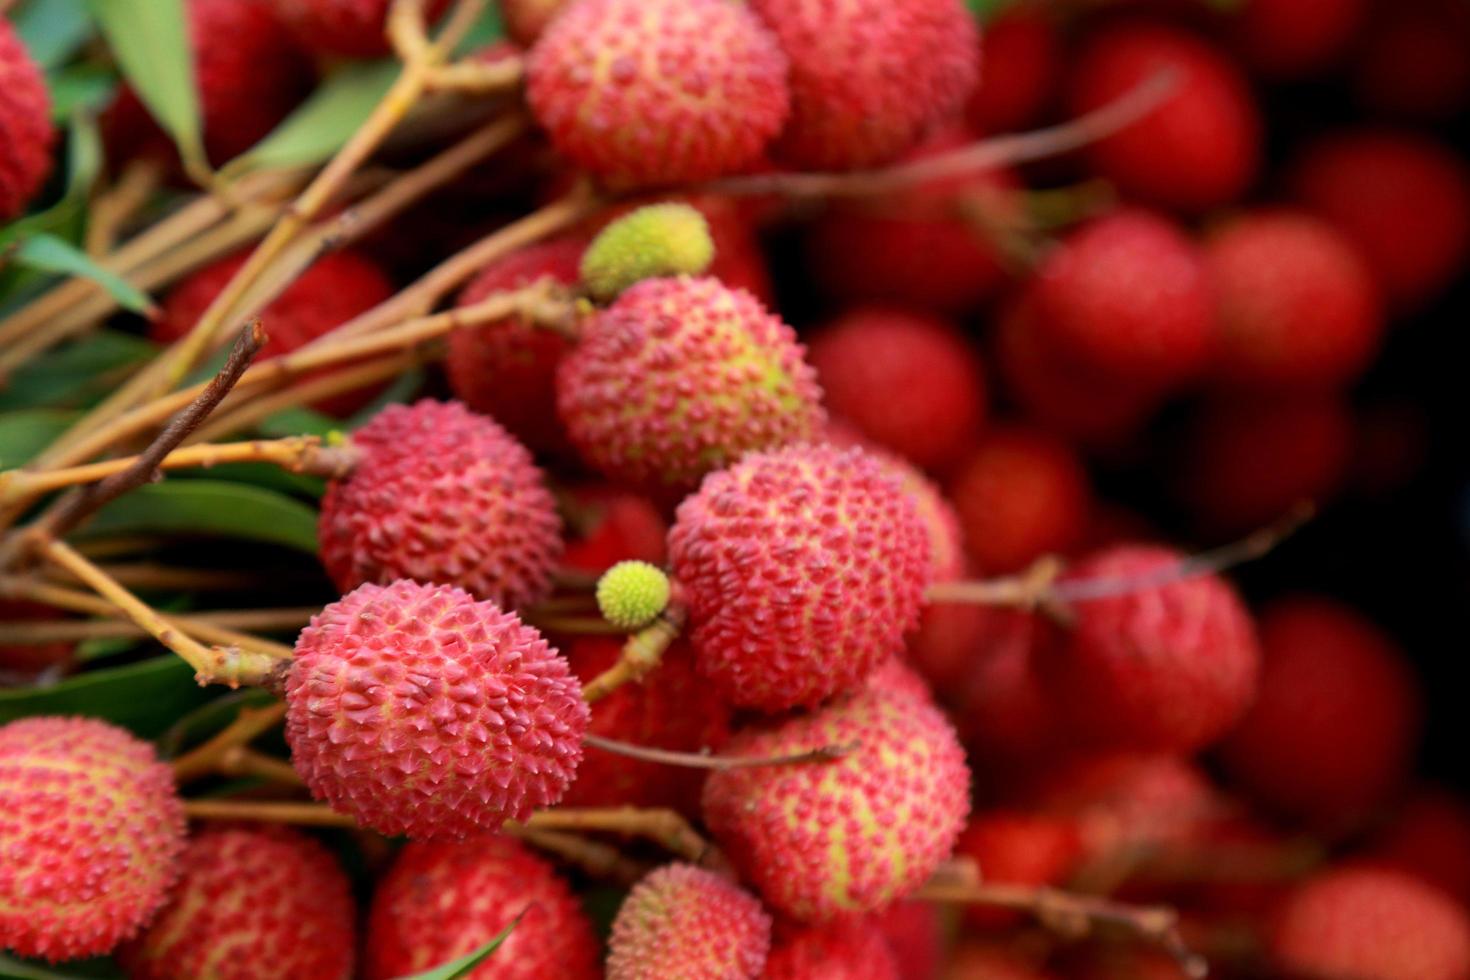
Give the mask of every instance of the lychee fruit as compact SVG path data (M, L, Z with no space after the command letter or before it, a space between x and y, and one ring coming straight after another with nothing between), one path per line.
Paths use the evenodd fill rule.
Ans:
M803 444L769 453L753 453L731 468L708 476L699 490L680 505L669 540L672 571L688 607L698 668L732 704L770 712L812 704L855 686L885 659L902 649L904 633L916 624L931 568L929 538L912 500L882 466L859 451Z
M521 48L530 48L560 12L569 5L569 0L500 0L499 7L501 19L508 37Z
M1384 324L1377 284L1357 249L1326 223L1304 213L1280 210L1250 212L1236 217L1213 232L1203 248L1218 307L1218 376L1233 384L1296 390L1341 386L1355 379L1367 366L1376 351Z
M908 900L895 903L869 917L868 923L885 938L897 962L902 965L906 980L938 980L940 968L947 951L947 925L939 906L933 903L917 900Z
M801 921L826 921L848 913L875 911L917 889L952 849L969 809L969 772L955 732L936 707L902 693L868 689L833 701L811 713L758 723L734 736L725 753L732 756L772 757L815 750L827 746L848 746L851 751L834 761L730 769L712 772L705 785L703 804L705 822L742 874L775 910Z
M356 947L355 908L348 879L327 849L311 838L282 826L226 826L207 828L190 839L181 860L182 875L167 904L139 937L124 945L117 956L131 978L138 980L191 980L202 977L266 978L284 976L309 980L348 980L353 974Z
M570 489L568 496L573 504L569 511L569 533L562 563L567 568L598 575L619 561L638 560L661 566L666 562L668 524L658 509L644 497L606 485L589 485Z
M475 951L522 917L497 950L472 974L484 980L601 980L599 943L576 895L550 864L514 840L499 836L486 836L462 842L412 842L402 849L389 871L378 883L368 920L363 974L367 980L388 980L419 973Z
M778 157L803 169L846 170L885 164L915 146L928 130L957 113L977 83L980 38L973 18L961 0L752 0L752 8L771 27L790 60L791 117L775 146Z
M400 579L456 585L505 607L514 607L541 600L551 589L550 574L561 550L560 523L554 501L528 451L492 419L472 413L459 403L424 400L410 406L390 405L352 435L352 444L361 455L349 476L331 482L322 503L319 525L322 563L343 592L366 582L385 584Z
M1254 705L1221 748L1221 760L1230 779L1266 807L1330 828L1357 820L1390 797L1406 779L1417 742L1422 697L1403 650L1379 628L1350 607L1323 598L1297 597L1280 600L1261 612L1260 633L1264 655L1259 694Z
M1470 922L1450 898L1409 876L1390 871L1341 867L1320 872L1299 886L1276 913L1269 938L1269 953L1272 966L1292 976L1358 978L1377 980L1456 980L1470 974Z
M380 833L418 838L459 838L500 827L507 819L524 819L534 808L557 803L576 773L590 713L567 663L535 631L490 602L478 601L461 589L399 581L387 586L365 584L324 609L299 636L286 685L288 708L286 732L294 764L315 796Z
M563 359L557 374L557 409L574 444L589 463L613 478L669 492L691 489L705 473L733 462L747 451L774 448L811 437L824 420L816 378L792 329L743 290L729 288L713 278L679 278L641 281L589 321L577 346Z
M990 429L956 468L947 485L970 558L984 574L999 575L1021 570L1044 555L1066 553L1080 542L1088 527L1091 493L1087 473L1073 448L1048 433L1022 426L1009 425Z
M1219 576L1208 574L1173 580L1103 597L1079 600L1071 606L1075 618L1061 644L1044 647L1040 664L1048 687L1076 730L1099 742L1120 746L1187 752L1206 746L1220 738L1240 719L1255 697L1261 655L1251 615L1233 589ZM1063 580L1076 583L1145 580L1154 575L1168 575L1185 557L1172 549L1150 545L1121 545L1098 552L1072 565Z
M97 719L36 716L0 726L0 947L22 956L57 961L105 954L138 931L161 907L178 873L178 858L184 846L185 821L169 767L159 762L151 746L123 730Z
M472 410L489 415L534 450L545 452L565 450L569 444L556 416L554 380L558 364L572 344L563 336L513 315L496 322L450 333L445 368L452 392ZM458 305L463 307L484 301L496 293L528 286L544 278L571 288L579 281L579 264L586 242L581 236L568 236L529 246L485 267L459 295Z
M634 284L647 278L702 274L708 269L716 251L708 223L700 211L686 203L669 202L643 206L612 221L595 236L582 256L580 267L581 280L594 299L607 302Z
M970 124L985 133L1004 133L1022 129L1039 121L1056 94L1065 61L1065 51L1055 15L1047 3L1024 2L1009 5L998 12L987 24L982 38L979 79L968 102L966 113Z
M701 977L752 980L762 975L770 944L771 921L758 900L726 878L689 864L670 864L657 869L642 879L629 893L613 921L606 967L608 980L682 980Z
M1363 860L1395 868L1412 875L1440 889L1463 905L1470 906L1470 805L1461 797L1441 788L1427 787L1418 790L1399 808L1392 821L1375 836L1363 856Z
M785 925L778 929L777 938L771 949L761 980L900 980L900 963L882 933L857 916L818 925Z
M8 19L0 18L0 113L0 179L0 221L6 221L21 213L40 188L51 169L55 130L51 121L50 96L43 74Z
M950 321L926 314L884 307L867 307L849 311L814 336L809 351L824 393L827 408L875 442L919 466L941 469L953 463L983 424L986 410L986 388L981 362L973 346Z
M1271 78L1295 78L1323 71L1332 65L1354 41L1369 6L1364 0L1246 0L1233 14L1230 23L1236 46L1253 67Z
M1289 168L1289 183L1297 200L1329 221L1357 245L1393 305L1402 310L1421 306L1442 291L1461 270L1470 247L1470 169L1448 149L1425 135L1386 130L1360 129L1338 133L1308 147Z
M667 184L707 180L754 165L786 119L790 105L786 59L772 34L746 7L717 0L581 0L553 20L530 51L527 64L527 96L533 113L557 150L579 165L614 183Z
M639 684L625 684L595 704L588 729L591 734L642 746L693 753L720 750L729 738L731 710L695 672L692 652L686 643L677 640L664 654L658 667ZM562 801L565 806L614 806L669 807L696 814L705 774L702 770L657 764L591 748L585 754L575 779ZM621 655L622 640L610 637L582 636L571 639L565 654L579 679L586 683L616 663Z
M1013 810L995 810L976 814L960 836L955 854L975 861L984 882L1032 887L1063 887L1084 857L1082 834L1076 820L1070 817ZM972 928L983 930L1006 929L1026 920L1019 913L975 905L966 909L965 918Z
M303 45L313 51L328 55L368 58L387 54L390 48L386 32L387 19L393 0L270 0L277 13L294 31ZM434 20L449 6L449 0L425 0L424 12L427 19Z
M0 676L8 671L21 676L37 674L55 665L66 663L76 646L68 641L36 644L0 644ZM0 599L0 622L15 623L40 622L59 620L63 614L56 608L26 600L12 599Z
M1090 36L1075 59L1068 85L1068 104L1074 116L1098 110L1165 72L1172 73L1173 85L1160 104L1135 121L1083 149L1084 158L1099 175L1113 181L1125 195L1176 210L1198 213L1239 199L1255 178L1261 153L1262 125L1250 88L1237 65L1196 35L1159 22L1136 21L1108 26Z

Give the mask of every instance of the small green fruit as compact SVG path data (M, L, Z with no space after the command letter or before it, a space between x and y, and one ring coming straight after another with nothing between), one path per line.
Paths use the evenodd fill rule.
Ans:
M612 222L599 233L587 248L581 260L581 277L589 293L600 302L610 301L634 283L649 278L699 274L709 266L714 256L714 244L706 219L698 210L686 204L666 203L641 207Z
M664 572L649 563L638 561L623 561L608 569L599 580L596 589L596 599L602 615L611 625L630 630L639 629L653 621L666 608L670 593L670 583Z

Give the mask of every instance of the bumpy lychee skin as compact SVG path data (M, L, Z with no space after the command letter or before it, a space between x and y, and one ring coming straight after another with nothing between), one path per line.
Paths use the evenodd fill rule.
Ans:
M532 448L541 452L567 449L567 439L556 417L554 380L558 364L571 345L565 337L515 316L476 328L452 332L445 367L452 392L474 411L488 414ZM581 236L570 236L532 245L486 267L461 293L457 304L462 307L484 301L496 292L524 287L544 278L568 287L578 283L580 259L586 243Z
M1070 235L1042 264L1028 291L1036 313L1036 328L1044 344L1058 357L1111 378L1148 387L1169 388L1191 380L1204 370L1214 350L1213 299L1202 253L1170 218L1141 209L1121 209L1089 224Z
M575 445L587 461L609 476L655 489L691 489L705 473L731 463L750 450L772 449L811 437L824 420L816 378L792 329L743 290L730 288L710 277L644 280L587 323L582 338L562 362L557 377L557 409Z
M271 0L278 15L287 22L306 47L323 54L363 58L386 54L389 50L386 25L392 0ZM448 5L450 0L426 0L424 6L426 18L435 19Z
M524 917L494 954L469 975L479 980L600 980L602 973L597 939L577 897L551 865L516 841L494 835L457 843L409 843L376 889L368 921L363 975L368 980L388 980L421 972L472 952L491 940L523 912Z
M57 961L105 954L140 928L158 910L178 873L178 857L184 846L184 817L169 768L158 761L152 747L121 729L95 719L40 717L13 722L0 728L0 946L19 955Z
M974 20L959 0L755 0L750 4L776 34L791 66L791 118L776 145L776 152L787 161L805 169L842 170L876 165L892 160L915 145L932 126L957 112L975 85L978 71L978 33Z
M1219 346L1217 374L1235 384L1293 389L1336 387L1351 381L1367 366L1377 348L1384 324L1378 288L1369 268L1351 243L1324 222L1301 212L1278 210L1242 214L1217 230L1205 244L1204 254L1218 304Z
M1267 807L1321 825L1349 824L1388 799L1407 777L1417 739L1422 699L1404 652L1383 631L1350 608L1323 598L1298 597L1281 600L1261 613L1260 627L1264 656L1260 692L1253 707L1222 747L1222 762L1235 783Z
M705 785L703 806L706 822L745 879L755 885L771 908L801 921L824 921L849 913L875 911L917 889L952 849L969 809L969 772L955 732L936 707L899 692L868 689L834 701L809 714L758 724L737 734L725 751L729 755L767 757L798 753L835 745L856 747L838 760L805 765L733 769L713 772Z
M557 149L574 162L611 181L639 184L668 184L709 179L753 165L788 115L787 61L774 37L747 8L717 0L585 0L568 8L549 25L532 50L527 63L527 95L533 113Z
M606 966L608 980L678 980L701 977L753 980L762 974L770 944L771 921L758 900L726 878L692 865L672 864L657 869L641 880L624 900L613 923Z
M1046 654L1043 663L1049 686L1079 730L1114 745L1187 752L1214 742L1239 720L1255 696L1261 656L1252 618L1235 592L1219 576L1203 575L1075 603L1076 619L1064 643ZM1167 547L1123 545L1101 551L1069 568L1066 579L1073 582L1127 580L1166 573L1185 557Z
M52 166L51 151L56 136L50 115L50 96L42 73L8 20L0 17L0 222L20 214L44 181Z
M286 687L288 707L286 734L294 764L315 796L381 833L418 838L459 838L500 827L507 819L523 819L533 808L557 803L574 776L582 755L581 738L588 725L588 708L566 663L534 630L489 602L479 602L460 589L401 581L388 586L364 585L316 615L298 639Z
M986 882L1034 887L1062 887L1084 857L1081 827L1074 817L1021 811L995 810L976 814L961 835L956 847L956 855L974 860ZM1019 925L1025 918L1015 913L991 908L973 907L965 910L965 919L976 929L999 929Z
M1136 22L1114 25L1091 36L1076 60L1068 86L1068 103L1074 115L1096 110L1122 97L1164 70L1174 73L1174 87L1162 104L1139 120L1085 148L1084 156L1100 175L1114 181L1126 195L1178 210L1202 211L1231 202L1246 191L1258 170L1262 123L1248 85L1237 66L1197 36L1157 22Z
M860 918L854 917L814 926L786 926L780 929L767 961L761 980L900 980L901 974L899 961L881 931Z
M986 391L981 363L974 349L951 323L938 317L881 307L867 307L847 313L814 337L810 350L829 410L881 445L923 467L942 468L954 462L982 425L986 409Z
M1276 913L1269 944L1272 965L1292 976L1371 978L1375 980L1456 980L1470 974L1470 921L1447 895L1397 872L1346 867L1319 873L1300 885Z
M133 980L190 980L206 977L258 980L284 976L309 980L350 980L356 949L355 909L349 882L333 856L320 843L291 829L269 826L210 827L191 838L181 860L182 876L165 907L138 938L124 945L117 956Z
M351 437L361 456L350 475L330 484L322 503L319 525L322 562L342 592L367 582L385 584L400 579L457 585L480 597L510 608L539 600L550 591L550 572L561 550L560 523L553 499L528 451L493 420L471 413L463 405L425 400L410 406L388 406Z
M669 539L673 577L684 592L700 671L735 705L773 712L815 703L855 686L884 659L902 649L903 635L916 624L931 568L929 538L913 503L896 481L860 451L805 445L748 456L731 468L711 475L679 508Z

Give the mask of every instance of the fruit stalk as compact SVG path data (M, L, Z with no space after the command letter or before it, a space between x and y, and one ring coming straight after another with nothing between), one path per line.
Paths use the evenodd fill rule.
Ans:
M638 680L657 667L664 653L680 633L685 615L682 607L672 604L658 620L628 638L618 662L586 684L583 689L583 697L589 703L594 703L610 694L625 683Z
M174 760L172 764L175 780L181 783L216 771L223 756L232 749L243 747L255 738L279 724L285 716L286 706L282 700L260 708L243 707L229 725L203 744Z

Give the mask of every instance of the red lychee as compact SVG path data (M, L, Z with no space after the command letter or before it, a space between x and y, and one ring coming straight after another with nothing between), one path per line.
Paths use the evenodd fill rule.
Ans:
M813 338L809 353L820 380L828 409L879 444L921 467L942 468L953 463L982 425L986 408L985 380L977 351L950 321L925 314L884 307L859 308L838 318Z
M552 866L516 841L495 835L462 842L410 843L401 852L375 892L368 921L363 974L367 980L388 980L424 971L477 950L505 929L518 916L524 916L498 949L470 975L479 980L601 980L599 943L576 895Z
M956 708L955 715L965 741L974 756L994 769L1029 768L1055 751L1062 740L1063 714L1052 702L1037 666L1039 645L1060 642L1038 615L1024 611L961 604L937 609L970 609L980 617L970 633L976 638L963 659L956 655L953 673L934 678L938 685L953 675L952 685L943 688Z
M304 45L313 51L328 55L367 58L386 54L389 50L386 26L392 0L271 0L277 14L288 23ZM447 8L450 0L425 0L424 11L426 18L432 21Z
M731 468L711 475L679 508L669 539L672 571L688 606L698 667L733 704L772 712L814 703L855 686L884 659L902 649L903 634L916 624L930 571L930 541L915 506L896 481L860 451L805 445L748 456Z
M1234 14L1231 23L1237 46L1249 63L1268 76L1293 78L1320 72L1337 60L1354 40L1368 6L1365 0L1245 0Z
M481 327L456 331L450 335L446 371L452 392L473 410L489 415L534 450L546 452L564 449L569 444L556 416L554 379L559 362L571 346L567 339L554 331L543 329L515 315ZM586 243L582 236L566 237L530 246L486 267L461 293L457 304L462 307L483 301L496 292L524 287L544 278L569 287L578 282L580 258Z
M1003 7L987 25L982 39L979 80L966 107L970 124L985 133L1003 133L1021 129L1038 121L1055 94L1064 64L1065 52L1055 15L1047 3L1025 2Z
M617 183L666 184L704 180L744 169L755 163L787 117L791 101L786 79L787 62L773 36L747 8L719 0L581 0L552 21L528 55L527 94L531 109L556 148L575 163Z
M771 921L758 900L722 876L691 865L673 864L659 868L642 879L627 896L613 921L607 963L607 980L682 980L705 977L751 980L761 976L769 948Z
M1073 603L1074 619L1062 644L1045 647L1040 664L1048 686L1077 732L1111 745L1186 752L1212 744L1239 720L1255 696L1261 655L1251 616L1233 589L1217 575L1199 575ZM1168 574L1185 556L1168 548L1149 545L1123 545L1098 552L1071 566L1063 580L1070 582L1125 582Z
M997 575L1021 570L1045 554L1065 554L1081 540L1088 524L1091 493L1085 468L1071 446L1049 434L1022 426L992 427L958 466L947 484L971 559L984 574Z
M1205 243L1204 254L1218 305L1218 375L1234 384L1299 390L1340 386L1354 380L1367 366L1377 348L1384 324L1378 290L1371 272L1354 246L1326 223L1300 212L1278 210L1243 213L1217 229Z
M668 525L661 513L646 498L606 485L592 485L572 489L569 497L575 504L568 522L572 525L562 561L564 566L597 576L621 560L638 560L661 566L666 563Z
M772 908L802 921L825 921L848 913L874 911L912 892L949 855L969 809L969 771L954 731L937 708L903 693L868 689L834 701L810 713L761 723L737 734L726 750L732 756L770 757L810 751L826 746L857 746L836 761L718 770L706 782L703 801L706 823L746 880L755 885Z
M1110 26L1090 36L1075 61L1068 85L1068 102L1073 114L1083 114L1111 103L1163 72L1172 72L1174 86L1161 104L1138 120L1085 148L1084 157L1098 174L1115 182L1124 194L1177 210L1197 212L1227 204L1244 194L1255 177L1261 151L1261 119L1247 83L1236 65L1197 36L1158 22L1138 21Z
M900 963L882 933L859 918L849 917L821 925L809 926L786 925L779 929L761 980L900 980Z
M21 213L40 188L52 166L51 149L56 138L51 120L50 97L44 77L8 19L0 17L0 221L5 221Z
M138 938L124 945L118 957L133 980L190 980L207 977L259 980L283 976L308 980L348 980L353 974L356 944L355 909L348 879L330 853L320 843L293 830L268 825L211 827L190 838L181 861L182 876L165 907Z
M1075 818L1022 811L996 810L976 814L960 837L956 847L956 856L974 859L985 882L1033 887L1063 887L1084 856L1081 830ZM966 920L975 929L1003 929L1025 921L1018 913L977 906L965 909Z
M961 0L753 0L752 7L770 25L791 62L791 117L775 146L778 156L804 169L841 170L868 167L891 161L917 144L929 129L956 113L977 83L979 42L975 21Z
M523 48L530 48L558 14L569 4L569 0L499 0L500 14L507 36L517 45Z
M567 663L536 632L513 616L456 588L399 581L385 587L366 584L322 610L300 634L286 685L288 708L286 733L294 763L314 795L381 833L419 838L456 838L499 828L507 819L523 819L533 808L556 803L574 778L590 713Z
M1404 803L1390 824L1375 837L1364 856L1367 861L1392 867L1416 877L1442 890L1463 905L1470 905L1470 802L1444 789L1427 787L1419 790Z
M641 281L589 321L577 346L563 360L557 376L557 409L574 443L591 465L616 478L670 491L691 489L705 473L729 464L749 450L771 449L812 437L824 419L816 378L792 329L743 290L729 288L713 278L682 277Z
M1307 148L1290 168L1289 179L1296 199L1331 222L1358 246L1391 301L1401 309L1421 306L1445 288L1461 270L1470 244L1470 169L1448 149L1424 135L1384 130L1363 129L1341 132Z
M161 906L178 873L178 857L184 846L184 818L170 769L158 761L153 748L122 729L92 718L36 717L0 726L0 947L20 955L56 961L106 954L146 923Z
M695 673L692 652L680 641L663 654L659 667L640 684L624 685L594 705L589 733L638 745L687 752L718 751L729 738L730 710ZM562 801L569 806L619 806L670 807L697 813L699 794L703 783L704 771L645 762L593 748L584 757L576 777ZM572 668L584 684L614 665L622 651L621 639L585 636L575 638L565 652Z
M1348 606L1322 598L1300 597L1281 600L1264 610L1259 623L1264 656L1260 690L1254 706L1222 747L1221 758L1230 777L1259 801L1273 809L1329 827L1352 823L1393 794L1406 778L1417 740L1421 708L1421 695L1403 651L1383 631Z
M68 660L75 648L73 643L55 642L53 643L0 645L0 675L9 672L22 676L36 674ZM63 614L55 608L26 600L0 599L0 622L15 623L36 623L59 620Z
M503 606L514 607L537 601L550 591L550 573L561 551L560 522L554 501L528 451L494 421L472 413L459 403L424 400L410 406L389 405L352 436L352 444L361 454L351 474L330 484L322 502L319 530L323 565L343 592L366 582L385 584L405 577L423 583L454 584Z
M1321 872L1300 885L1276 913L1269 942L1270 958L1274 967L1292 976L1376 980L1458 980L1470 974L1470 924L1463 910L1440 892L1408 876L1390 871L1344 867Z
M954 950L940 980L1053 980L1054 974L1048 972L1037 962L1038 958L1010 940L982 940L968 937Z
M886 909L872 915L869 920L870 924L884 936L897 962L903 966L905 980L937 980L947 947L946 923L938 906L933 903L916 900L895 902Z

